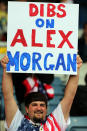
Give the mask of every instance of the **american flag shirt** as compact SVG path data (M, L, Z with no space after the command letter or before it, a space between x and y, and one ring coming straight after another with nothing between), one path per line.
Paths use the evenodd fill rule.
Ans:
M67 123L64 119L63 113L61 108L61 104L59 104L55 110L49 115L44 123L44 124L37 125L32 122L31 120L27 120L24 116L19 110L19 108L17 111L14 117L14 118L11 123L10 127L8 128L6 123L5 122L5 126L7 130L8 131L65 131L65 130L70 123L70 119L67 120Z

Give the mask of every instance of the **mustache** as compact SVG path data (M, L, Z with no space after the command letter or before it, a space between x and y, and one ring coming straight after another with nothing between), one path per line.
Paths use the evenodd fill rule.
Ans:
M39 110L38 110L33 113L43 113L43 111Z

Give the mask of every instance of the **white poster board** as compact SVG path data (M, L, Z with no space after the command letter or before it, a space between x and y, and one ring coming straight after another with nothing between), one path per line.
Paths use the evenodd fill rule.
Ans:
M7 54L9 58L9 62L7 65L7 72L38 73L62 74L75 74L77 73L76 60L77 53L78 37L78 18L79 8L78 4L48 3L25 2L8 2L8 23L7 44Z

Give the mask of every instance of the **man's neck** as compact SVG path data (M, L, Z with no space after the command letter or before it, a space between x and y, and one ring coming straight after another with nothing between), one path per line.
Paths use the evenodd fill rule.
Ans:
M31 121L29 122L36 126L39 126L45 123L46 120L42 120L41 122L35 122L30 119L29 116L25 115L24 117L28 120Z

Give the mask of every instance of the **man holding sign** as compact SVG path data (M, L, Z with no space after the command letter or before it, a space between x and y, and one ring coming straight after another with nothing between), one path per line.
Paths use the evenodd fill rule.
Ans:
M10 73L6 73L6 64L7 64L9 60L7 56L5 56L1 61L1 63L3 67L3 74L2 87L4 98L5 107L6 121L6 125L7 131L41 131L39 130L48 131L65 131L69 123L69 115L72 103L78 86L79 72L82 62L81 58L78 55L77 58L77 74L75 77L74 75L70 76L70 77L66 86L64 97L61 101L60 103L54 111L47 117L46 118L47 108L47 101L44 95L43 95L39 93L32 93L28 95L25 99L25 107L27 115L27 116L24 117L22 113L19 110L14 98L13 93L13 85L12 78Z
M40 130L47 131L65 131L65 130L69 123L69 114L74 97L77 89L79 76L79 70L82 64L82 60L78 55L77 60L76 64L78 33L78 5L73 5L53 3L45 3L13 2L8 2L8 38L7 42L8 44L7 49L7 53L8 57L6 56L2 59L1 63L3 67L3 77L2 86L5 104L6 122L6 127L8 131L42 131ZM20 112L16 103L13 96L13 84L11 74L6 73L6 63L7 65L7 72L16 72L35 73L68 74L74 74L71 75L67 84L64 96L60 103L54 111L46 118L47 110L47 101L44 95L37 93L32 93L28 95L25 99L25 107L27 115L26 117Z

